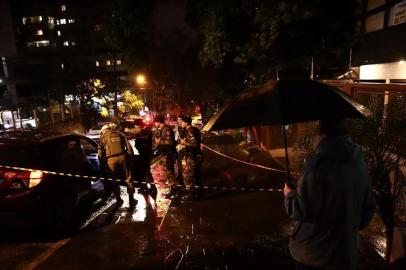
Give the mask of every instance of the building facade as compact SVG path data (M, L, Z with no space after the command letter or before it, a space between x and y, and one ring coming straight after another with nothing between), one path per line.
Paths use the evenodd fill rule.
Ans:
M103 0L98 1L84 0L8 0L9 12L12 19L13 38L15 42L16 54L3 57L3 62L6 62L9 72L7 80L12 104L27 103L27 100L33 101L48 102L50 97L57 98L65 93L72 93L75 86L78 82L91 78L120 77L125 78L127 72L122 60L118 58L105 42L104 33L105 28L111 16L113 1Z

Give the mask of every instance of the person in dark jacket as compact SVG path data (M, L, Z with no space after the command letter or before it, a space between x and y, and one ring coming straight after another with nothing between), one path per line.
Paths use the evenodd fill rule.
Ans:
M103 168L111 178L112 177L126 182L130 208L134 207L136 203L134 196L134 184L128 164L128 157L134 154L131 146L126 138L123 134L116 130L116 125L112 124L109 124L102 127L98 152L98 156ZM113 187L113 191L119 205L123 203L120 194L120 188L118 183L114 180Z
M201 149L201 135L199 130L191 125L192 121L189 116L182 116L180 122L181 126L185 131L184 139L180 139L181 144L185 146L185 150L186 166L183 177L185 186L185 194L182 199L183 200L201 199L203 193L202 192L201 169L203 159L203 155ZM195 187L200 187L196 190Z
M320 121L320 141L314 155L305 168L298 182L297 189L293 189L286 185L284 189L286 213L296 222L289 246L291 255L297 262L297 269L327 269L336 270L341 269L352 270L357 268L358 247L357 240L358 231L367 227L373 217L375 206L372 190L364 155L360 147L351 141L350 137L346 134L343 120L333 120L329 121Z

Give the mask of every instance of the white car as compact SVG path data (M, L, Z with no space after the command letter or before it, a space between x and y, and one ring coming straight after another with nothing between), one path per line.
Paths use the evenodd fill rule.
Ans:
M108 122L104 122L102 123L98 123L97 125L90 129L86 135L86 136L94 141L98 144L99 144L99 140L101 135L101 129L104 125L109 124Z

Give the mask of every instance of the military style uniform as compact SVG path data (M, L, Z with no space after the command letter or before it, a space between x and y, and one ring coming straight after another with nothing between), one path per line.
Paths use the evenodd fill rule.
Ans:
M180 142L181 139L184 139L185 135L185 129L179 126L178 127L177 129L178 133L178 144L176 148L177 148L177 154L178 154L176 162L177 166L177 178L180 183L183 184L183 167L182 162L185 157L185 148Z
M152 152L153 156L157 154L158 152L158 146L156 142L155 141L156 138L160 138L160 136L161 130L159 128L155 127L153 127L151 133L152 131Z
M185 153L186 161L186 167L183 176L187 192L188 191L192 191L194 188L194 186L202 187L202 183L200 173L201 173L201 169L203 158L203 154L201 150L201 135L199 130L195 127L189 125L186 127L185 134L185 143L186 149L185 147L186 155ZM195 194L195 196L201 194ZM201 189L198 190L201 192Z
M108 129L107 131L103 132L100 138L98 153L99 159L101 163L103 168L110 176L114 178L118 178L125 182L127 186L127 191L129 195L130 206L135 203L134 196L133 198L134 190L134 185L132 179L130 170L128 164L127 155L133 155L132 148L128 141L123 134L117 131ZM119 184L115 181L113 186L114 190L113 190L116 197L119 202L122 202L120 195L120 191Z
M172 193L175 188L177 184L177 180L175 176L175 171L174 167L177 157L176 144L174 132L170 126L165 125L161 130L160 135L160 142L158 145L158 149L165 157L166 172L165 172L168 185Z

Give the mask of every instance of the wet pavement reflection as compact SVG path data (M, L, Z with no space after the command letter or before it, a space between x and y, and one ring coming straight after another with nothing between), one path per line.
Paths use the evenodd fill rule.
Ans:
M294 269L294 263L289 254L288 245L289 236L292 230L292 222L284 213L283 194L277 190L272 192L219 190L206 189L203 200L190 202L170 201L162 195L168 191L165 184L163 159L159 159L152 167L153 178L158 192L156 198L137 190L135 196L137 203L133 210L129 208L128 196L123 186L121 190L124 203L118 207L115 200L112 196L102 203L82 225L80 232L67 238L48 241L0 241L0 269L176 269ZM203 170L204 184L208 186L264 188L281 188L284 181L284 174L267 171L227 160L211 152L204 151L205 159ZM380 220L375 218L373 224L365 231L360 234L360 269L383 269L383 255L386 245ZM265 153L261 152L248 156L236 143L229 139L214 138L206 140L211 147L237 158L273 167L279 166Z

